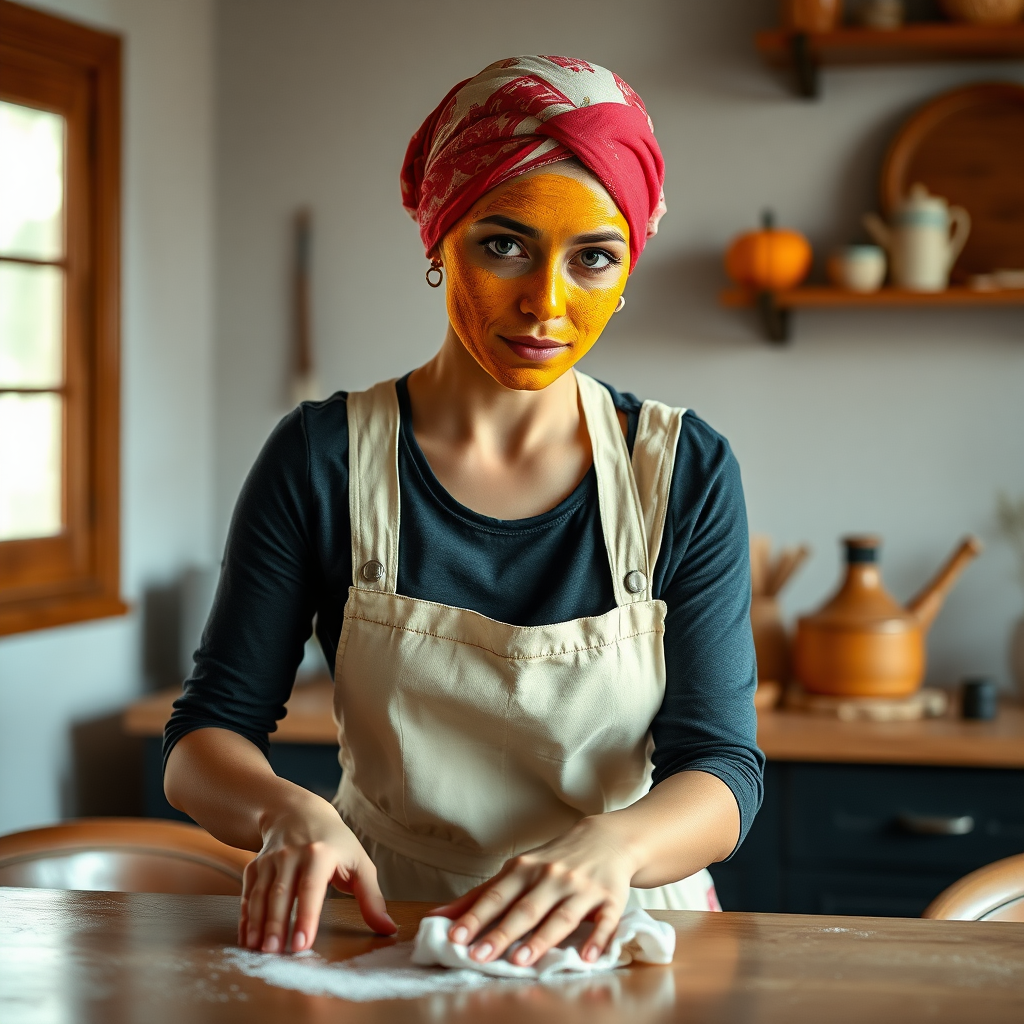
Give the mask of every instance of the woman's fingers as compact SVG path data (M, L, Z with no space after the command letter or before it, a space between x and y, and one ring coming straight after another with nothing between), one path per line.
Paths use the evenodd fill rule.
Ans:
M246 945L249 919L249 904L251 892L257 880L258 872L256 860L252 859L247 865L243 872L243 887L241 899L237 942L241 946Z
M248 895L247 906L247 926L244 944L248 948L259 949L263 940L263 932L269 887L276 873L274 864L270 858L258 858L254 863L256 868L256 878Z
M294 886L297 906L291 945L292 952L299 952L312 946L316 936L328 885L338 868L336 857L325 843L313 843L308 858Z
M430 912L434 916L442 916L454 919L459 917L469 910L475 902L479 894L491 882L486 882L473 888L451 903L435 908Z
M335 884L340 890L350 892L355 897L365 922L373 930L379 934L392 935L398 931L398 927L388 914L385 901L378 884L376 868L365 854L346 870L339 869Z
M543 922L528 939L521 944L510 957L514 964L526 966L534 964L549 950L573 933L594 908L594 900L578 896L567 899L552 909Z
M297 858L293 855L277 854L274 858L274 877L268 888L265 907L265 915L261 948L263 952L272 953L282 952L285 948L294 898L295 880L300 868Z
M359 911L362 915L362 919L379 935L394 935L398 930L398 926L392 921L380 887L377 883L377 869L369 857L363 856L355 867L350 880L352 894L359 905Z
M587 962L594 962L604 953L620 922L622 914L624 908L605 904L596 916L594 929L581 952L582 959Z
M530 885L530 881L521 871L515 870L501 873L494 879L475 890L475 897L470 907L457 918L449 930L449 936L454 943L471 944L489 925L498 920L501 916Z
M573 893L569 887L552 882L548 882L532 888L516 899L501 919L492 927L486 928L473 946L470 955L481 963L497 959L505 953L508 947L538 927L552 912L559 913L558 909ZM514 962L532 962L518 960Z

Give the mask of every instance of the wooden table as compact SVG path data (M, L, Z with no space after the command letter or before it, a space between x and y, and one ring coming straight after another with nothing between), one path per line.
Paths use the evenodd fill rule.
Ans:
M359 1003L272 987L223 965L223 949L234 941L237 902L234 898L0 889L0 1019L6 1024L41 1024L53 1021L164 1024L219 1022L401 1022L518 1021L599 1024L661 1022L852 1022L1018 1022L1024 1019L1024 925L888 919L662 912L654 914L673 923L679 940L672 967L643 966L571 984L498 986L413 1000ZM329 960L343 960L394 941L372 936L361 923L352 900L328 900L316 950ZM392 903L389 911L402 928L397 941L409 941L427 904Z

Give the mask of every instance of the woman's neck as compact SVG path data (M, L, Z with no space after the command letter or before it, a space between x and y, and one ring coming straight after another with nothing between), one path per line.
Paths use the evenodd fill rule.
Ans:
M481 445L492 450L494 455L513 460L535 447L577 438L582 421L574 374L567 373L541 391L515 391L502 386L479 365L449 326L443 345L432 359L409 376L409 388L415 434L446 440L457 445Z
M502 519L526 518L552 508L572 492L592 464L591 448L574 375L569 372L541 391L514 391L501 386L473 358L450 326L443 344L436 356L409 376L408 385L415 436L440 483L461 503L483 514Z

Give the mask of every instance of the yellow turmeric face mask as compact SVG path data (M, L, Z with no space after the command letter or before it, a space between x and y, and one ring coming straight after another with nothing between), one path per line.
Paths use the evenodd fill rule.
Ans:
M563 171L547 168L515 179L490 191L448 232L439 247L447 279L447 309L454 332L483 369L502 385L513 390L540 390L551 384L583 357L596 342L615 309L627 281L629 266L629 231L627 223L604 188L586 172L569 165Z

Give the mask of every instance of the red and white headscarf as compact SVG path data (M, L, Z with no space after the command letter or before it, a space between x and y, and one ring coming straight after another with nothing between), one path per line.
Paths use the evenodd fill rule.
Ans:
M455 223L490 189L528 170L575 157L604 185L630 227L631 272L648 238L655 234L665 207L663 190L664 162L643 102L627 83L605 69L581 60L556 56L521 56L493 63L477 75L455 86L420 127L409 144L401 177L403 205L419 225L423 243L428 254Z

